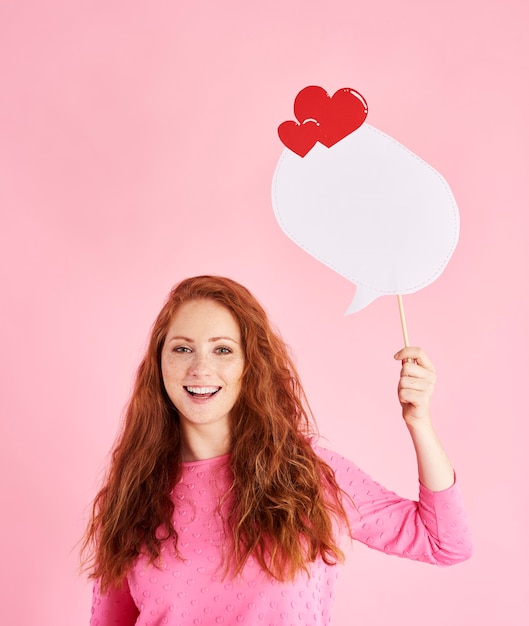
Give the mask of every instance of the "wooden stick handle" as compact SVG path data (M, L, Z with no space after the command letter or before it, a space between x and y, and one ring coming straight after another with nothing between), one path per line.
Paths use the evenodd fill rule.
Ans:
M409 347L409 341L407 329L405 316L402 297L399 293L397 296L399 309L400 318L405 347Z

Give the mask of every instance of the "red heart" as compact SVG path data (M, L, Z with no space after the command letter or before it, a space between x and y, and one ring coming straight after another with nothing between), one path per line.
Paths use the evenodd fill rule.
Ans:
M328 102L327 110L317 119L320 124L321 129L319 141L327 147L331 147L339 141L359 128L363 123L367 116L367 104L363 97L359 93L351 89L345 88L336 92Z
M318 140L320 129L316 122L309 120L302 124L298 124L293 121L287 121L282 123L278 128L278 134L283 144L288 148L303 158L309 152Z
M294 103L294 113L299 122L302 123L306 120L311 119L315 120L319 122L321 117L325 115L328 110L330 98L326 90L321 87L315 86L308 86L300 91L296 97Z
M291 122L285 122L280 127L280 138L285 145L301 156L305 156L317 140L329 148L361 126L367 115L367 104L361 93L349 88L344 88L337 91L331 98L323 88L316 86L309 86L300 91L296 97L294 105L294 113L301 125Z

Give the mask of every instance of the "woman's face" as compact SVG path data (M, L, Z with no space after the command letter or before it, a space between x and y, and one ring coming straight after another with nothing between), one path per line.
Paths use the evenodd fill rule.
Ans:
M241 383L245 360L238 323L228 309L212 300L192 300L181 305L171 323L161 352L161 366L164 385L168 395L179 413L181 426L186 434L192 430L217 429L219 436L229 435L229 415L241 391Z

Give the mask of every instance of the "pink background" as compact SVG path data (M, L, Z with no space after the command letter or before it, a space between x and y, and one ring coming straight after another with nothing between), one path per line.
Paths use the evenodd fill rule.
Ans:
M172 284L189 275L210 272L228 275L246 284L260 298L295 353L312 407L330 446L352 458L389 487L414 498L417 476L410 444L400 419L395 393L398 366L391 356L402 344L395 298L382 298L352 317L343 317L355 287L298 249L281 233L271 210L270 179L282 148L276 136L277 124L291 117L294 97L307 84L356 88L369 100L368 123L393 136L440 171L451 185L461 211L461 240L448 269L434 285L405 299L411 342L426 347L437 366L439 380L434 409L436 422L460 476L475 539L475 555L470 562L446 570L390 558L356 545L341 578L334 624L527 625L527 487L521 480L527 476L528 282L528 12L526 0L360 1L347 0L179 2L4 0L0 7L0 125L1 421L2 530L0 534L2 623L11 626L87 624L90 610L90 585L77 574L77 546L152 322Z

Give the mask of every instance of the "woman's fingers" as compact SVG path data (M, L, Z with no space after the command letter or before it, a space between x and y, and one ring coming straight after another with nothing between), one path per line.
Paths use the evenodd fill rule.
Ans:
M416 347L407 347L396 353L395 358L402 361L398 389L398 397L403 409L403 416L407 421L421 419L429 416L429 407L435 384L436 377L433 364L422 348Z
M395 359L402 361L406 364L412 364L414 363L432 372L436 372L433 364L423 349L419 347L406 347L397 352L394 356Z
M424 381L430 384L434 384L436 379L435 371L432 369L428 369L417 363L405 361L402 366L400 374L400 377L414 382L417 380Z

